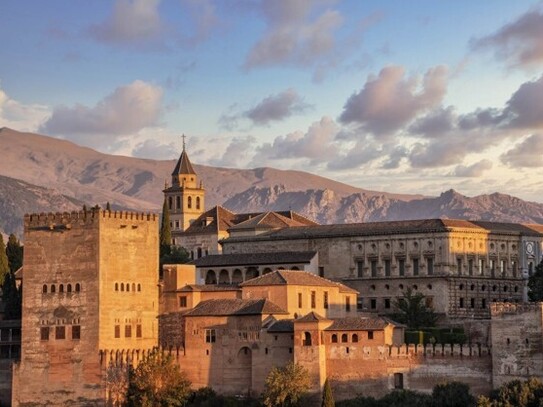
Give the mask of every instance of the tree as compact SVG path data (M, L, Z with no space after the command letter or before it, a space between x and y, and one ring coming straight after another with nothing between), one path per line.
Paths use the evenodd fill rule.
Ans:
M162 353L156 350L138 364L137 368L129 374L128 399L129 405L136 407L148 407L161 406L166 407L183 406L186 402L191 394L190 387L191 383L181 371L171 355Z
M172 242L171 233L171 228L170 221L169 210L166 199L164 199L162 211L162 218L160 232L160 243L161 247L164 246L170 247Z
M543 301L543 259L536 267L534 273L529 277L528 284L528 294L530 301Z
M459 382L448 382L450 383L439 384L434 387L432 392L433 404L436 407L475 407L476 403L476 399L470 394L470 390L467 384Z
M23 248L17 238L14 234L10 234L8 240L6 248L6 253L8 261L9 267L11 273L15 273L23 264Z
M107 201L106 206L106 211L111 211L111 206L109 201Z
M405 324L410 329L419 329L425 327L434 327L437 321L437 316L432 309L426 306L425 301L425 296L421 293L413 294L413 290L409 287L403 294L394 304L396 311L394 318L398 322Z
M190 259L189 255L186 249L182 247L172 246L170 249L170 253L165 255L161 256L160 260L161 266L165 264L182 264L187 263Z
M300 365L292 362L283 367L274 367L267 376L265 384L264 401L264 405L268 407L274 407L279 406L290 407L297 406L301 398L310 389L310 381L308 371Z
M480 397L477 404L478 407L540 407L543 399L543 383L540 379L532 378L523 382L519 380L514 380L504 384L499 389L494 390L490 398Z
M3 285L4 281L6 277L10 271L9 265L8 258L6 254L6 246L5 246L2 234L0 234L0 285Z
M327 378L324 384L323 395L321 407L335 407L335 403L332 391L328 378Z
M0 284L2 291L2 302L5 304L4 317L7 320L21 319L22 295L22 288L18 290L16 283L15 272L22 266L23 260L23 249L19 241L14 234L10 234L5 251L2 251L3 241L0 234L0 270L4 270L4 258L7 263L7 273L0 272L3 280Z

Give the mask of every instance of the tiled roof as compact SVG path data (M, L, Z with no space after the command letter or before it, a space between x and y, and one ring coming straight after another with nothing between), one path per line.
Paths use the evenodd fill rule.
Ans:
M277 333L294 332L294 320L290 319L286 319L284 320L279 320L273 323L267 330L268 333Z
M195 170L193 168L185 149L184 148L177 163L171 175L186 174L196 174Z
M299 263L310 263L317 253L313 251L306 251L304 252L292 252L248 253L223 254L219 255L209 255L193 261L193 264L197 267L209 267L232 266L265 265L269 265Z
M339 288L340 292L358 293L357 291L340 283L329 280L308 272L291 270L278 270L244 282L239 285L242 287L259 286L282 285L314 286L334 287Z
M235 316L250 315L273 314L289 314L270 300L264 299L215 299L200 302L196 307L185 314L187 316Z
M261 216L272 213L278 215L277 218L281 217L284 223L281 227L290 226L317 225L316 223L292 211L282 211L261 213L263 212L236 214L221 206L217 206L207 211L198 217L183 234L217 233L220 231L226 231L234 226Z
M182 292L195 291L209 292L226 291L241 291L238 285L213 285L211 284L207 285L203 285L191 284L185 286L178 290Z
M275 229L285 227L294 227L303 226L305 224L298 221L284 216L278 213L272 212L266 212L258 215L231 227L229 230L233 230L258 229Z
M343 318L333 319L332 325L325 330L330 331L346 331L369 330L380 330L384 329L388 325L393 322L377 317L347 317Z
M364 236L373 236L395 234L449 232L453 229L472 229L482 231L488 231L492 233L510 233L540 236L543 232L543 225L535 225L463 220L449 219L424 219L422 220L413 220L344 224L305 226L293 228L285 228L250 237L230 237L226 242L233 242L251 240L273 240L318 238Z
M324 321L328 321L330 320L314 312L311 312L306 315L302 317L297 319L294 321L295 323L300 322L315 322Z

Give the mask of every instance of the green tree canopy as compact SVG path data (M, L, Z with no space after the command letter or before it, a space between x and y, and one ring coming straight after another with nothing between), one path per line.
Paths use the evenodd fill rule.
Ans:
M20 243L20 242L14 234L10 234L8 240L6 248L6 253L8 260L9 268L12 273L15 273L23 264L23 248Z
M6 254L6 248L2 234L0 234L0 285L3 285L4 281L6 277L10 271L9 265L8 258Z
M543 259L536 267L533 274L529 277L528 284L528 294L530 301L543 301Z
M329 382L328 378L327 378L324 384L322 402L321 407L335 407L335 403L331 386Z
M303 396L310 389L310 381L308 371L300 365L292 362L283 367L274 367L267 376L265 384L264 401L264 405L268 407L290 407L297 406Z
M425 327L434 327L437 321L437 316L433 310L426 306L426 298L421 292L414 294L412 289L408 288L402 295L402 297L395 301L394 304L396 311L393 317L396 321L405 324L410 329L419 329Z
M185 405L191 393L190 387L191 383L181 371L173 359L170 354L164 354L158 351L154 351L144 360L139 363L136 369L130 373L128 389L128 401L130 406L137 407L172 407Z
M160 232L160 245L169 247L172 243L171 232L170 217L169 210L166 199L164 199L162 211L162 216Z
M525 381L515 380L504 384L498 389L494 390L490 398L484 397L479 397L477 404L478 407L541 407L543 399L543 383L540 379L532 378Z
M453 381L448 383L440 384L435 386L432 393L433 405L437 407L476 407L476 399L470 394L470 390L468 384Z

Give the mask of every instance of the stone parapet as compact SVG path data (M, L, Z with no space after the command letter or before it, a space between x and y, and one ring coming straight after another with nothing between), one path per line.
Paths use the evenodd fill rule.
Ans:
M24 224L25 228L33 229L38 228L47 228L54 229L62 226L67 229L71 228L73 224L79 225L92 224L95 220L100 218L105 219L123 219L130 220L149 221L158 222L158 215L154 213L149 213L126 211L111 211L99 209L91 209L86 211L59 212L53 213L25 214L24 219Z
M491 317L495 317L508 314L518 314L530 312L541 312L543 308L543 303L539 302L535 303L519 303L499 302L490 304Z

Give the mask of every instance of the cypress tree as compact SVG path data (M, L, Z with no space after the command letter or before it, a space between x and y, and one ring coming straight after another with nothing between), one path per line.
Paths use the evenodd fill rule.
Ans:
M171 246L171 230L169 213L169 209L167 205L166 199L164 199L163 207L162 212L162 219L160 233L160 243L161 247L164 246Z
M6 254L6 246L5 246L2 234L0 234L0 285L3 285L4 281L10 270L9 265L8 258Z
M106 209L107 211L111 211L111 206L109 201L107 201L106 205Z
M20 242L14 234L10 234L8 240L6 248L6 253L8 261L9 267L11 273L15 273L23 264L23 248L20 243Z
M328 378L327 378L324 384L323 395L321 407L335 407L335 402L334 400L332 391Z

